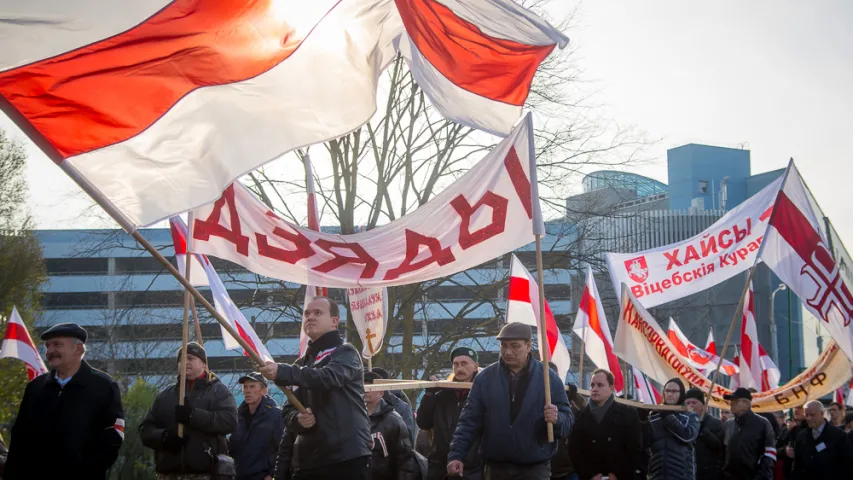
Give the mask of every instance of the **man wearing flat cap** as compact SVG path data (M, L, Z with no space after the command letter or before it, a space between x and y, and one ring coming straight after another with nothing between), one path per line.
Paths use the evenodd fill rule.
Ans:
M104 479L116 459L124 437L124 415L118 386L109 375L93 368L83 359L86 349L87 331L74 323L53 325L40 336L45 343L47 363L51 371L38 377L27 385L15 423L11 431L10 448L3 479L68 478Z
M433 430L433 439L427 456L428 464L427 480L445 480L447 473L448 456L451 442L459 416L468 399L469 389L431 388L425 391L417 410L417 423L420 429ZM450 360L453 370L452 382L472 382L479 370L478 353L469 347L457 347L450 352ZM463 462L464 480L480 480L482 476L482 462L479 455L479 439L475 439L472 446ZM439 378L431 377L435 381Z
M723 478L732 480L746 478L752 479L771 480L773 476L773 470L777 458L776 441L772 427L767 419L754 413L752 409L752 393L745 388L737 388L733 393L724 395L725 400L730 401L733 417L724 423L725 462L723 469Z
M236 468L236 480L271 480L275 472L276 457L284 429L282 411L268 394L267 380L258 372L253 372L239 378L238 382L242 387L244 401L238 408L238 426L229 439L229 451L235 462Z
M562 381L556 372L551 371L531 354L532 327L516 322L504 326L497 337L500 342L500 361L482 370L475 378L465 406L461 412L448 455L447 476L464 476L464 461L477 440L481 442L480 451L484 464L483 479L488 480L550 480L550 459L558 449L558 440L569 436L574 419ZM544 375L550 380L551 403L545 404ZM548 442L546 426L549 422L553 426L555 442Z
M179 386L177 382L160 392L139 427L142 444L155 451L157 480L169 480L210 479L217 464L216 456L229 454L226 435L231 434L237 426L237 412L235 399L229 388L207 369L207 353L199 343L191 342L186 345L186 394L183 406L178 404ZM178 424L183 424L183 436L178 436ZM177 351L177 360L179 365L182 349Z

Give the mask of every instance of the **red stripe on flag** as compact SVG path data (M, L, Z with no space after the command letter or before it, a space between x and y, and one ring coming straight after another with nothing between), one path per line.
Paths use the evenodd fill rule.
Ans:
M770 223L782 237L796 252L804 261L810 260L817 245L822 242L816 226L812 225L802 212L787 196L784 191L780 191L777 196L775 207L775 213Z
M601 321L598 316L598 312L596 300L592 295L589 289L589 286L585 286L579 308L587 314L589 326L600 340L604 346L608 362L608 368L615 378L614 386L617 391L622 391L624 387L624 381L621 369L617 358L613 352L612 347L603 333Z
M236 327L239 334L242 339L245 340L255 354L259 354L256 346L249 335L245 331L242 327L239 322L235 322ZM244 356L250 356L249 353L244 350Z
M176 256L177 255L186 255L187 249L186 237L185 232L181 230L176 221L177 220L170 219L170 230Z
M535 46L489 36L483 33L477 26L458 17L447 7L434 0L395 0L408 34L419 51L429 63L454 84L472 93L500 102L521 106L529 94L531 82L539 64L550 54L556 45Z
M27 344L34 348L35 348L32 341L28 331L24 326L17 323L9 322L7 326L5 334L4 339L9 340L16 340Z
M741 340L741 354L743 357L746 364L750 366L750 369L757 364L753 363L760 360L752 357L753 344L753 340L757 341L757 339L752 339L747 333L747 321L748 323L747 315L749 313L742 315ZM748 296L749 294L748 303L748 308L747 312L754 312L752 288L749 289Z
M521 277L511 276L509 280L508 296L508 300L531 303L530 292L530 284L528 279Z
M530 182L524 170L516 151L515 146L511 146L505 158L504 164L514 188L527 214L528 218L533 219L532 204L532 190Z
M120 34L72 51L0 74L0 92L56 149L63 159L118 143L138 135L155 122L185 96L198 88L240 82L262 74L285 60L299 47L305 36L297 36L296 31L275 13L273 0L237 2L217 0L176 0L135 27Z

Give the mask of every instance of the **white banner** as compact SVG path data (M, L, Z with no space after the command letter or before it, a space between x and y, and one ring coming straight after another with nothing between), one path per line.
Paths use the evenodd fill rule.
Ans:
M362 354L363 358L371 358L381 349L384 339L388 318L387 296L385 288L352 288L347 291L350 312L359 333L363 345Z
M687 296L714 286L746 270L755 263L756 255L767 228L767 222L783 178L779 178L759 192L728 213L703 232L685 241L636 253L606 253L606 259L613 286L618 297L620 285L624 282L645 307L649 308Z
M410 214L388 224L365 232L348 235L315 232L280 219L242 185L233 183L215 203L196 209L193 233L195 251L235 262L255 273L299 284L322 285L329 288L377 287L411 284L447 276L479 265L534 241L534 229L542 229L531 136L530 116L490 153L450 186Z
M627 287L622 290L621 314L617 328L614 350L619 357L643 371L648 377L662 384L675 377L706 392L711 388L711 380L690 364L688 360L679 353L662 328L630 292ZM771 412L802 405L811 400L816 400L832 392L849 379L851 363L834 341L812 366L786 384L771 390L753 394L753 409L758 412ZM729 409L731 405L722 397L732 391L715 383L710 405L718 408Z

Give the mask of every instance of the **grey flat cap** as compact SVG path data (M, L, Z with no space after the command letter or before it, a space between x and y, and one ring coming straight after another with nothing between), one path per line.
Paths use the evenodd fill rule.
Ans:
M532 336L532 329L529 325L518 322L512 322L504 326L496 338L499 340L525 340L530 341Z

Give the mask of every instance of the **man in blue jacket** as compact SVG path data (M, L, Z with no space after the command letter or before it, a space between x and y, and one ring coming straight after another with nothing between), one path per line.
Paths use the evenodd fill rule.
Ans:
M481 441L481 455L484 462L484 480L550 480L550 460L558 448L558 442L548 442L546 424L553 424L555 439L565 438L570 434L574 419L562 381L556 373L547 368L531 354L532 327L516 322L505 325L497 337L500 342L500 361L483 369L475 378L467 402L460 415L451 445L447 470L448 476L459 476L463 474L463 462L476 439ZM551 389L551 404L545 404L544 374L549 374Z
M276 457L283 433L284 425L281 411L272 398L268 396L268 385L266 379L257 371L241 377L238 382L242 387L244 401L238 409L238 423L236 429L229 439L229 452L234 459L237 473L237 480L271 480L275 472Z

